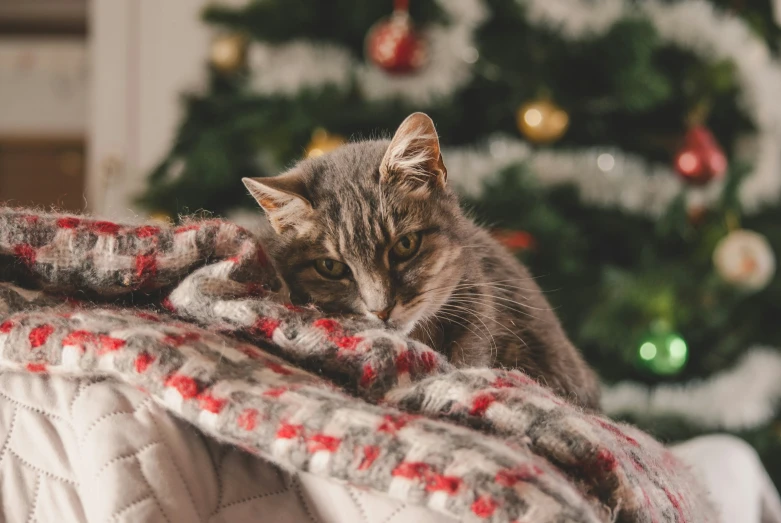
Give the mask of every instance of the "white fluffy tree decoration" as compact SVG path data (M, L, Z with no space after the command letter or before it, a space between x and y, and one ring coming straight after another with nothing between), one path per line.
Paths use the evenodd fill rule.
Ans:
M251 88L258 93L268 95L280 94L292 96L307 88L318 88L329 84L342 89L349 87L354 62L348 51L340 47L321 43L315 44L305 41L295 41L286 44L276 45L255 43L250 46L248 54L248 64L252 73Z
M765 424L775 416L781 394L781 355L777 350L756 347L746 354L736 367L717 374L705 381L682 384L659 385L654 387L632 382L623 382L603 389L602 405L607 415L614 416L630 414L642 417L667 416L680 416L700 425L702 429L735 431L748 429Z
M615 207L656 218L665 211L671 202L683 189L683 183L665 167L652 165L633 155L626 154L614 149L597 147L570 151L535 150L522 141L506 137L493 137L485 147L445 149L443 154L450 181L459 191L475 196L480 194L484 183L504 168L520 163L526 163L535 179L544 186L571 184L579 190L581 198L588 203L602 207Z

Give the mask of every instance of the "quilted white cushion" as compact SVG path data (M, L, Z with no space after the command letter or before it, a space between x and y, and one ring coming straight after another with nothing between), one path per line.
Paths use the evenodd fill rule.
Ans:
M291 475L262 460L253 457L233 447L217 444L148 399L144 393L114 382L1 371L0 382L0 520L10 522L195 522L352 523L451 522L455 520L422 508L304 474Z

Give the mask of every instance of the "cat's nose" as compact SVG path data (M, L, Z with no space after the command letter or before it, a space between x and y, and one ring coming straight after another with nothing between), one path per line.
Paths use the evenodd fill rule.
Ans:
M372 311L372 315L373 314L383 322L387 322L394 307L394 305L390 305L390 306L383 310L376 311Z

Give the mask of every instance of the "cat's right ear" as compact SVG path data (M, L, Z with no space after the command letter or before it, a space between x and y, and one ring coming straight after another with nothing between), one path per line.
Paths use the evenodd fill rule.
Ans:
M447 179L447 171L442 159L439 140L432 120L428 115L418 112L407 117L397 130L383 158L380 168L380 180L384 183L393 183L407 190L410 195L418 197L425 197L433 190L445 187Z
M243 182L253 197L265 211L273 228L278 234L290 229L302 231L311 215L312 211L312 205L304 182L299 174L295 170L275 177L261 178L242 178Z

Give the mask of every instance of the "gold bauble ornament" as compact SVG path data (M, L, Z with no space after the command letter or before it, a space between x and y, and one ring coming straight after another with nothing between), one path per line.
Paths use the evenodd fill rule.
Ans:
M569 118L567 112L549 100L534 100L523 105L517 112L517 124L520 131L526 138L535 143L551 143L561 138L568 128Z
M316 157L335 149L345 143L345 139L341 135L331 134L323 128L318 128L313 132L311 140L306 149L306 156L309 158Z
M243 35L235 34L225 34L215 38L211 45L210 54L210 63L217 69L223 72L232 73L240 69L245 64L247 42Z
M149 221L160 224L167 225L173 224L173 218L169 214L162 211L157 211L159 212L154 212L149 215Z

